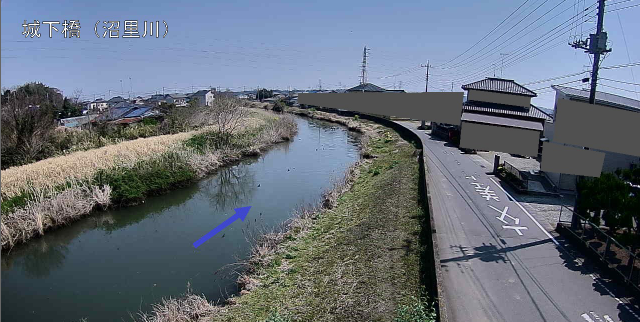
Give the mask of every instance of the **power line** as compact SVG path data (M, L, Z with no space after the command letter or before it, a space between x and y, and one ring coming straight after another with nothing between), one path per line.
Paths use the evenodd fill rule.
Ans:
M499 36L492 41L490 42L484 47L478 51L461 62L457 63L459 64L452 67L448 67L450 68L454 68L459 67L463 65L465 65L464 62L469 59L475 56L491 45L496 41L502 37L509 32L523 21L536 11L543 5L549 0L545 0L532 11L520 20L514 25L512 26ZM563 2L565 1L567 0L563 0Z
M575 15L540 36L531 42L523 45L511 52L511 55L515 55L511 61L519 59L516 53L522 52L532 48L536 45L535 42L550 34L552 36L560 33L564 34L567 30L567 27L571 28L572 23L570 22L577 16ZM480 74L483 73L488 69L490 69L493 64L497 64L499 61L495 61L474 70L481 70ZM559 15L557 15L539 25L535 28L527 33L528 34L537 29L548 22ZM477 60L483 59L491 53L487 53L481 57L478 57ZM594 5L592 5L584 10L588 10ZM596 9L589 11L589 13L593 12ZM561 28L560 29L554 32L557 28ZM468 75L468 71L464 74ZM555 37L554 40L560 37ZM567 9L563 10L566 11ZM460 73L457 74L460 75Z
M523 86L525 85L529 85L546 82L569 77L575 76L586 73L583 71L584 72L579 72L577 73L554 77L541 80L534 81L522 84Z
M619 8L615 8L610 10L605 11L606 13L613 12L620 10L631 8L638 6L640 6L640 3L632 5Z
M485 39L498 28L507 20L529 1L530 0L525 0L521 5L512 12L501 22L488 33L477 42L462 53L450 60L441 65L437 66L439 67L443 66L449 63L454 61L458 58L466 53Z

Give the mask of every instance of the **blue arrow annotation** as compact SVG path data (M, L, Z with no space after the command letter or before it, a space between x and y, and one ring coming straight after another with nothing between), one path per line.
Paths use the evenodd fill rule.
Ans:
M195 242L192 245L196 248L214 236L238 219L244 221L251 207L252 206L246 206L248 207L235 208L235 214L229 218Z

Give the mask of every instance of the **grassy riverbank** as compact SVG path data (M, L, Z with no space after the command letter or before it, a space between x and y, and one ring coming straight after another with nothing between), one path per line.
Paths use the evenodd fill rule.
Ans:
M225 306L217 306L194 294L188 294L184 299L171 299L157 305L155 311L142 319L146 321L334 321L434 321L435 313L423 298L424 290L421 284L423 246L419 238L425 217L419 202L419 170L414 146L404 140L391 129L365 121L325 113L296 110L296 114L311 114L306 116L338 122L364 134L363 160L349 169L344 180L328 193L317 208L300 211L278 231L263 235L255 241L250 258L244 263L246 270L237 278L242 290L240 296L230 298Z
M219 167L238 160L246 155L258 155L261 150L272 144L290 139L296 132L295 122L289 117L253 110L240 120L243 127L221 134L217 127L205 126L196 131L138 139L91 150L73 153L2 171L2 210L1 237L3 249L12 247L33 237L44 234L46 230L66 224L91 212L94 208L112 205L127 205L141 202L150 195L160 194L198 179Z

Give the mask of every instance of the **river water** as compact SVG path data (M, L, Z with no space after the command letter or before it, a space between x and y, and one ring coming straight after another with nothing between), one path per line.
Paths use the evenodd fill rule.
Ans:
M218 270L248 255L249 247L246 236L260 229L273 227L289 218L293 210L302 205L316 203L323 192L342 176L347 167L359 158L358 137L341 126L321 121L296 118L299 130L293 141L276 145L259 158L251 159L223 169L191 186L149 199L142 205L101 212L17 247L2 256L2 321L78 321L85 317L88 322L107 321L130 321L140 310L147 311L164 297L177 296L186 292L188 283L194 293L203 294L210 300L223 299L236 292L235 278L228 269ZM234 208L252 206L245 222L237 221L196 249L191 244L235 213Z

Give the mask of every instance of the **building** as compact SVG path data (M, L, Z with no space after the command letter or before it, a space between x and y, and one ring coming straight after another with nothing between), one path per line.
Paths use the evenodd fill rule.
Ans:
M101 112L105 110L109 107L109 103L106 101L100 98L89 103L89 107L87 108L91 111L94 111Z
M346 92L386 92L387 90L379 86L375 85L371 83L364 83L357 86L347 89Z
M81 128L85 127L90 124L93 120L97 118L98 114L88 114L90 115L85 115L81 116L62 119L59 120L59 125L62 126L69 128Z
M168 95L158 94L154 94L147 100L143 103L154 106L158 106L162 103L168 102L166 96Z
M189 95L189 100L196 100L196 106L201 107L206 106L210 106L213 104L214 96L213 92L210 90L200 90L196 92Z
M117 96L110 98L107 102L110 108L111 107L112 107L119 103L126 102L126 100L120 96Z
M179 107L182 107L187 106L188 100L188 99L187 95L183 94L168 94L165 99L167 103L174 104Z
M618 95L602 92L596 92L595 104L602 106L626 110L640 113L640 101ZM591 149L605 153L605 155L602 172L613 172L618 169L628 169L637 166L640 162L640 157L595 149ZM560 100L571 100L589 103L589 90L584 90L556 85L551 86L556 92L556 107ZM575 191L576 187L576 175L544 172L548 179L559 188L564 190ZM546 139L553 142L554 132L554 123L549 123L545 128L544 134ZM556 110L554 105L554 117ZM593 129L595 132L599 129Z
M544 129L547 123L552 121L552 116L546 113L539 108L531 104L531 99L537 96L537 94L512 80L492 77L464 85L462 89L467 91L466 98L463 102L461 120L460 124L452 124L432 123L432 130L436 133L440 133L452 140L458 140L461 128L468 124L483 124L516 129L535 137L540 141L543 137Z

